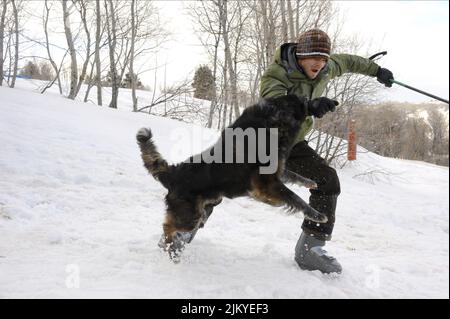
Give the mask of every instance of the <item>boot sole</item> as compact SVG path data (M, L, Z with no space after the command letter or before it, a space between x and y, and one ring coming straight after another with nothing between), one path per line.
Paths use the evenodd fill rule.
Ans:
M298 265L302 270L311 271L315 271L317 270L323 273L324 274L340 274L342 273L342 269L339 271L324 271L320 269L314 269L310 268L304 264L298 261L296 257L295 260Z

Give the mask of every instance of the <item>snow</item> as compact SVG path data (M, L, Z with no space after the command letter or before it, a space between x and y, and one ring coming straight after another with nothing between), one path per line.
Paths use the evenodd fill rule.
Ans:
M449 169L422 162L385 158L369 152L359 153L357 161L338 171L342 190L338 203L336 224L333 239L325 248L343 264L344 272L338 276L300 270L292 258L303 216L288 216L278 209L247 198L223 201L187 248L180 264L173 264L157 246L162 229L165 189L148 174L143 166L135 140L135 133L142 127L151 127L156 143L164 157L174 163L214 142L218 132L163 118L121 109L117 110L69 100L50 92L43 95L31 91L27 80L20 80L16 89L0 88L0 298L383 298L449 298ZM290 185L304 199L308 198L308 190Z
M191 97L189 94L179 94L170 101L152 106L151 110L151 114L156 115L162 115L167 112L178 119L182 119L184 122L193 123L204 126L207 121L207 117L209 113L210 101L203 100ZM159 100L163 100L165 96L162 88L157 88L153 91L149 90L136 90L136 96L138 101L139 107L145 107ZM25 80L19 79L16 83L16 87L36 92L41 92L47 85L49 81L34 80ZM132 96L131 89L124 88L120 88L118 96L118 109L125 110L133 110ZM109 105L111 93L111 87L102 87L103 105ZM97 88L92 86L88 97L87 102L96 105L97 99ZM47 95L60 96L59 90L55 84L44 92ZM83 101L86 94L87 86L82 84L79 93L76 98L77 101ZM190 104L191 108L198 109L198 113L191 115L182 112L186 104ZM69 96L69 82L62 81L62 91L65 96ZM174 114L173 109L176 107L178 112Z

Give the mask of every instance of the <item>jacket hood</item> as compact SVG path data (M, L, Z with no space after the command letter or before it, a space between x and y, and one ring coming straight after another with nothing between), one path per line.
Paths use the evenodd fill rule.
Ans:
M304 73L301 67L295 58L295 55L296 43L284 43L278 48L277 49L274 56L274 61L278 64L282 65L288 72L288 73L292 73L294 71L298 71Z

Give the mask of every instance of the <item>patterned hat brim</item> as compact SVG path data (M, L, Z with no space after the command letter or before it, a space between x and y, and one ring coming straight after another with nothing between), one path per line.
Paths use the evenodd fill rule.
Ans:
M311 56L323 56L329 58L330 58L330 55L326 53L320 52L314 52L302 53L296 52L296 56L302 57Z

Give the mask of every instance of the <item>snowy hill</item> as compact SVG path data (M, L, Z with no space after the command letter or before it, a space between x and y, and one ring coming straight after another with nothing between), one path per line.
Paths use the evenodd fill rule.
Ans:
M168 119L72 101L53 94L41 95L24 88L0 88L0 298L98 298L102 297L139 298L408 298L449 298L449 169L420 162L391 159L368 153L359 154L359 160L338 172L341 180L342 192L338 202L337 219L333 239L326 247L343 264L344 272L339 276L329 276L316 272L300 271L293 258L294 247L301 230L302 215L287 216L278 209L244 198L223 201L216 209L206 225L187 248L180 264L173 264L157 246L163 219L165 189L143 169L134 135L141 126L151 127L160 151L167 159L176 162L214 142L219 133ZM308 190L290 185L301 197L308 199Z
M194 123L203 127L207 123L210 105L210 101L194 98L188 93L175 94L172 98L167 101L162 103L157 103L167 99L161 88L154 91L144 90L136 90L136 96L138 101L139 109L155 103L150 110L152 115L166 115L166 117L173 118L189 123ZM16 83L16 87L39 93L48 85L48 81L32 79L25 80L19 78ZM133 106L131 89L125 88L120 88L118 96L118 109L131 111ZM109 105L111 93L111 87L102 87L103 105ZM92 87L86 101L95 105L97 101L97 94L96 87ZM80 101L84 101L88 86L84 84L80 87L80 91L75 100ZM46 95L60 96L59 90L56 84L45 91ZM63 95L68 96L70 88L68 82L62 82L62 89ZM186 110L195 110L196 114L189 114ZM143 112L148 112L150 108L146 108Z

